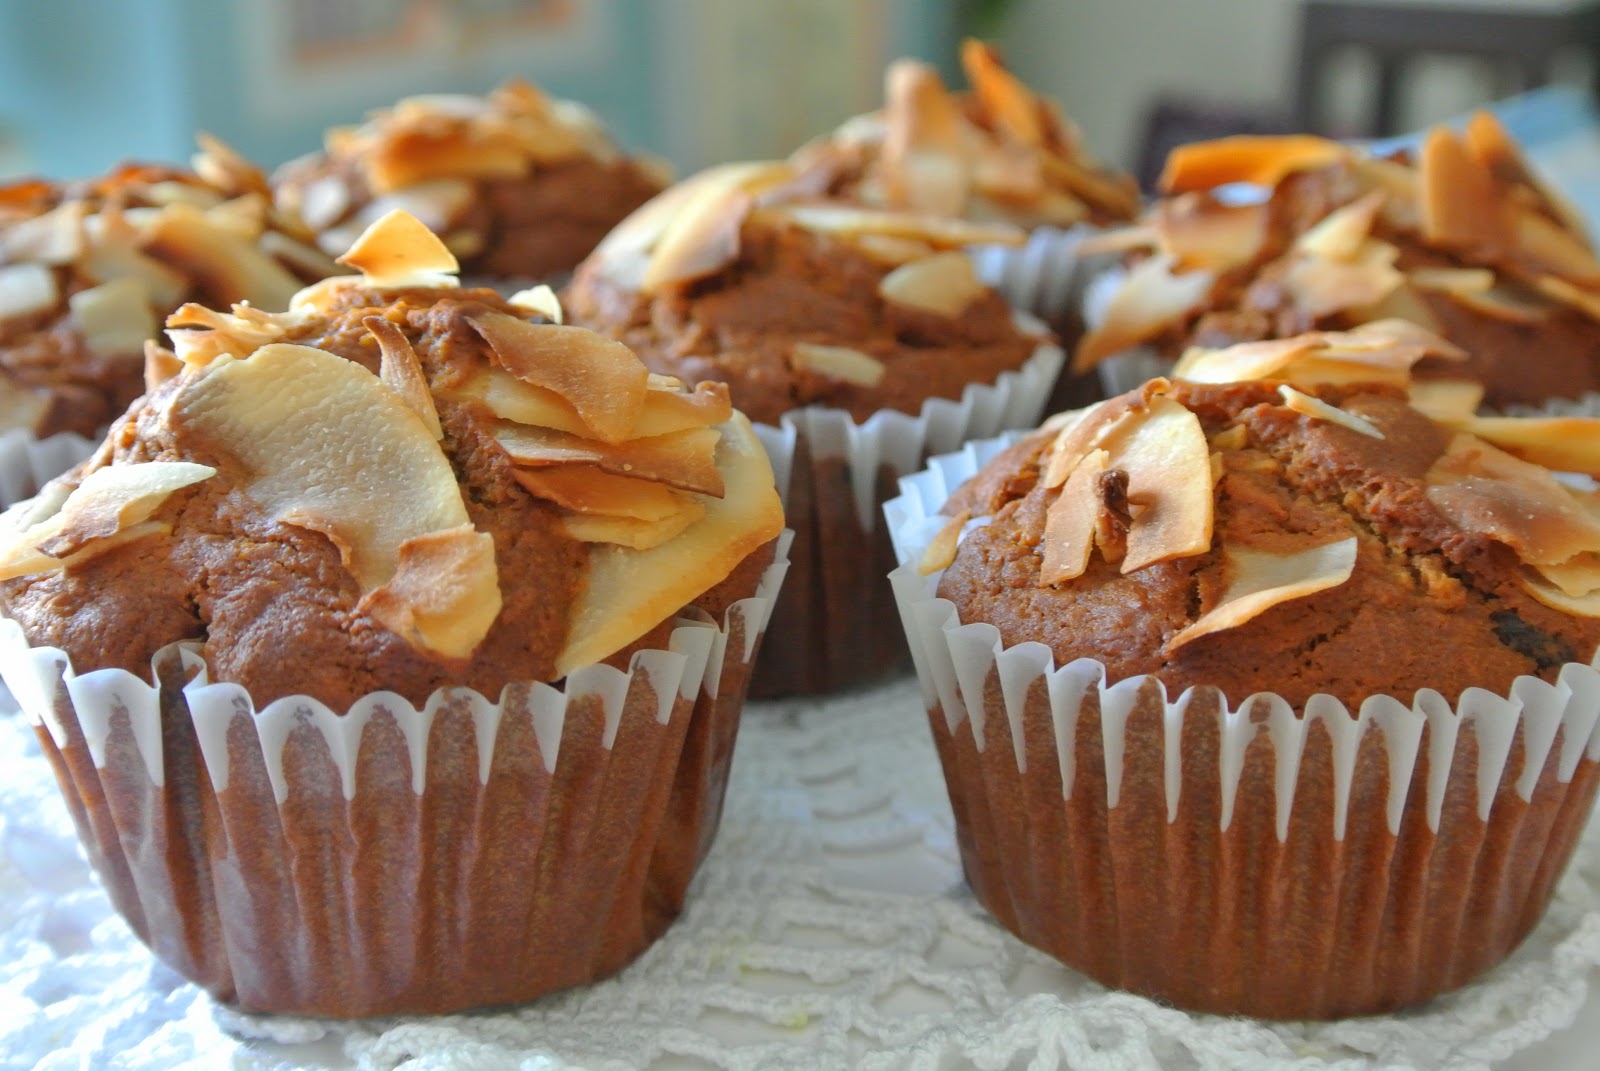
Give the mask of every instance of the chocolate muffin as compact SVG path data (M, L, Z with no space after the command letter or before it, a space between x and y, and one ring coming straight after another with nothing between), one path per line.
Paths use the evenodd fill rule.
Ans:
M1070 346L1083 332L1079 309L1083 289L1097 265L1079 255L1079 243L1102 228L1126 225L1137 217L1142 199L1132 177L1106 168L1090 155L1079 132L1053 100L1041 97L1008 71L993 46L970 38L962 44L961 59L971 89L963 94L948 91L934 67L908 58L892 64L886 72L884 109L854 118L793 154L793 163L822 183L828 196L866 206L982 222L1005 221L1029 232L1026 245L988 245L973 252L981 277L1015 305L1043 319ZM1060 378L1047 407L1052 412L1104 397L1096 377L1086 374Z
M624 156L593 113L577 102L551 98L524 80L512 79L485 97L437 95L408 98L373 114L363 126L334 128L326 134L324 149L281 166L272 178L277 206L315 232L324 251L339 256L368 225L396 208L415 215L443 237L468 274L503 279L549 279L571 271L620 220L661 190L670 177L666 165L650 158Z
M168 314L190 299L220 308L242 301L263 309L282 310L300 286L341 270L271 209L264 175L220 143L203 135L192 173L160 165L126 164L100 179L65 184L29 179L0 188L0 431L20 427L40 438L67 431L95 437L143 391L143 348Z
M620 969L672 921L714 833L749 668L782 567L774 563L782 516L765 453L723 388L654 377L622 345L559 320L549 291L506 301L490 290L454 290L449 252L413 218L385 218L346 257L367 277L330 280L301 292L284 314L187 306L172 317L172 351L152 351L152 389L86 464L0 519L0 606L9 618L0 669L40 731L93 860L123 915L161 958L218 996L250 1010L341 1016L444 1011L527 999Z
M787 516L797 534L790 591L756 684L757 694L829 691L882 674L904 659L893 629L893 608L879 581L892 563L891 549L874 514L896 477L920 464L927 447L956 446L963 437L1034 420L1056 367L1056 351L1040 352L1044 339L1018 323L1004 298L978 281L962 245L1016 233L1010 225L982 224L821 200L792 165L731 164L702 173L666 192L620 225L581 267L563 298L575 321L622 341L657 373L727 383L734 404L771 431L763 433L785 484Z
M1079 345L1074 366L1081 370L1132 346L1150 345L1172 360L1189 344L1214 347L1241 341L1288 337L1311 329L1344 329L1387 317L1401 317L1442 335L1467 351L1467 361L1442 368L1425 362L1418 376L1445 375L1481 385L1488 406L1536 405L1600 389L1600 269L1576 212L1524 163L1514 143L1491 115L1479 112L1461 133L1441 126L1428 132L1417 152L1379 158L1319 137L1235 138L1181 147L1170 156L1162 184L1169 196L1153 206L1139 227L1104 238L1108 245L1134 251L1135 261L1107 306L1104 322ZM1268 193L1260 203L1226 203L1214 194L1218 186L1254 182Z
M946 499L925 479L922 522L905 499L891 506L914 564L895 574L952 797L965 870L981 901L1017 935L1100 980L1197 1011L1282 1018L1326 1018L1391 1011L1463 984L1503 959L1536 925L1589 813L1600 772L1587 750L1600 706L1600 529L1592 493L1568 490L1547 467L1600 471L1595 421L1484 419L1458 410L1430 418L1407 403L1408 367L1452 347L1402 323L1191 353L1180 371L1195 381L1164 381L1057 420L1002 452Z

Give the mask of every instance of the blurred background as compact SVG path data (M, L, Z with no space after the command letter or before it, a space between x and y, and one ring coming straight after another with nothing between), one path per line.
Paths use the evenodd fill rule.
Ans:
M969 32L995 39L1021 78L1061 101L1102 159L1149 176L1170 143L1229 132L1296 128L1351 135L1378 135L1407 130L1548 82L1586 88L1595 80L1599 5L1567 0L1411 0L1397 4L1322 0L335 0L0 0L0 178L30 172L66 178L99 173L120 159L187 160L196 130L211 131L267 167L316 148L326 126L357 121L366 111L413 92L484 91L512 73L593 106L627 145L666 156L684 172L721 160L782 155L847 116L878 106L883 65L896 55L920 55L954 74L956 45Z

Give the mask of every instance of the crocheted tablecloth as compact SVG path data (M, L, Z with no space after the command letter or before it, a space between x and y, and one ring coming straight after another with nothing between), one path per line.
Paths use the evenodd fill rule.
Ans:
M1098 986L1016 941L990 920L962 884L947 801L914 681L905 680L838 699L757 704L746 714L721 834L683 917L641 960L612 980L505 1012L344 1024L240 1015L220 1006L153 959L113 911L87 867L30 727L19 716L0 717L0 1068L230 1069L264 1071L295 1067L472 1071L506 1068L941 1068L1206 1069L1588 1069L1600 1037L1600 1013L1580 1018L1600 955L1600 832L1587 837L1544 924L1511 961L1468 989L1406 1015L1329 1024L1285 1025L1192 1016Z

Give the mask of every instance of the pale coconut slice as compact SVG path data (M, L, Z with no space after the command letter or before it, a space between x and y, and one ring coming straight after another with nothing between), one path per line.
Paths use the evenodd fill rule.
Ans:
M199 210L187 205L175 204L162 208L143 231L143 251L181 270L199 282L204 290L222 305L249 302L263 309L284 310L301 286L299 281L273 258L260 250L252 239L217 225Z
M1132 252L1153 249L1162 245L1163 239L1157 227L1147 223L1109 230L1087 236L1078 244L1078 253L1083 256L1120 255Z
M584 328L549 324L536 324L502 313L486 312L468 316L468 321L489 345L500 365L521 380L559 394L602 442L618 443L632 436L643 409L648 388L648 370L626 345Z
M1365 419L1314 397L1303 393L1286 384L1281 384L1278 389L1286 407L1311 419L1333 423L1365 436L1378 439L1385 439L1383 432Z
M57 571L130 540L168 530L168 526L148 521L173 493L216 475L215 468L187 462L147 462L111 465L94 470L64 496L37 505L25 502L7 513L0 524L0 580Z
M1357 539L1352 538L1290 554L1278 554L1232 545L1223 547L1230 583L1220 603L1190 625L1173 635L1164 646L1164 653L1170 655L1198 638L1241 626L1276 605L1343 585L1352 576L1357 554Z
M800 341L791 347L791 363L794 368L864 387L875 387L886 375L886 366L877 358L853 348Z
M946 569L953 563L964 527L971 517L972 509L964 509L948 520L926 547L918 565L918 574L926 576Z
M1538 295L1522 293L1505 285L1497 285L1485 291L1459 289L1449 292L1450 299L1460 305L1482 315L1505 322L1531 324L1548 319L1555 310L1555 306Z
M900 266L883 277L878 283L878 293L885 301L950 318L957 317L988 290L978 277L969 256L963 252L951 251L925 257Z
M87 203L73 199L35 217L6 225L0 232L0 260L15 263L29 262L52 266L63 266L77 261L85 251L85 221L88 211Z
M501 425L495 432L495 439L518 466L536 466L592 463L608 473L657 482L683 490L719 497L725 492L714 459L718 435L714 428L698 428L655 437L633 439L619 444L610 444L536 427Z
M1198 269L1222 273L1253 262L1265 247L1269 234L1269 206L1265 203L1245 205L1221 205L1194 193L1156 203L1149 229L1134 228L1124 234L1138 235L1153 233L1161 249L1172 257L1177 271ZM1086 240L1079 252L1108 251L1089 246Z
M1281 375L1298 357L1326 347L1325 340L1318 334L1304 334L1284 339L1275 339L1242 343L1220 349L1193 347L1187 350L1175 365L1172 374L1175 378L1197 383L1220 384L1257 381Z
M384 288L420 287L452 288L457 285L455 275L460 269L455 256L437 236L415 217L401 210L393 210L372 223L337 261L362 272L368 286Z
M680 284L714 273L737 258L740 247L740 231L755 204L755 195L761 188L793 178L792 169L782 163L727 164L705 171L684 183L686 191L663 223L651 248L651 254L639 285L644 292L652 292L666 286Z
M244 359L260 347L281 340L286 332L283 325L244 306L236 306L233 314L219 312L195 303L186 303L172 313L166 321L175 356L188 365L203 366L223 355Z
M1295 251L1312 257L1336 260L1355 260L1363 252L1388 195L1384 190L1374 190L1350 203L1336 209L1299 237L1293 247Z
M1054 585L1081 576L1087 568L1102 504L1099 492L1099 480L1109 467L1110 453L1098 449L1090 452L1073 468L1062 489L1047 511L1042 543L1040 583Z
M443 431L427 380L416 352L398 326L381 316L363 317L363 323L373 335L380 347L380 379L420 418L435 440L443 439Z
M524 382L499 369L483 369L449 392L451 399L480 401L498 417L525 425L548 428L586 438L594 434L572 406L554 392ZM637 438L652 438L684 430L724 423L731 415L732 409L726 384L700 383L692 394L673 389L649 389L642 412L632 434Z
M1128 472L1127 498L1135 510L1127 538L1127 550L1120 570L1126 574L1166 560L1204 553L1211 547L1214 503L1209 447L1198 418L1184 406L1162 395L1151 399L1144 418L1130 424L1106 445L1111 455L1111 466Z
M1210 189L1230 183L1246 183L1271 188L1294 172L1328 167L1354 154L1350 149L1334 141L1307 135L1285 136L1236 136L1179 146L1168 155L1159 183L1161 191L1172 194Z
M508 304L520 309L538 314L556 324L564 324L564 311L554 290L549 285L542 284L516 292L507 300Z
M1543 294L1580 312L1592 320L1600 321L1600 292L1584 289L1555 276L1540 276L1533 281L1536 288Z
M1102 323L1082 339L1074 355L1073 373L1085 373L1107 358L1158 336L1199 308L1208 296L1215 281L1214 275L1208 271L1175 272L1175 263L1169 255L1157 254L1146 259L1131 270L1109 303Z
M359 365L318 349L273 343L244 360L220 360L177 389L166 418L176 437L204 456L224 456L248 477L239 489L275 520L323 534L339 549L343 562L366 594L389 586L404 565L406 576L381 599L386 627L395 627L408 641L454 659L480 642L495 616L487 612L481 594L498 583L493 557L466 535L446 535L471 524L452 468L424 423L393 391ZM424 573L432 567L444 570L437 578L439 596L429 590ZM399 605L414 604L410 626Z
M891 64L886 73L886 127L881 158L889 195L894 202L938 215L959 216L963 211L972 186L972 172L962 153L964 118L933 67L915 60L901 60Z
M1347 316L1354 321L1363 322L1398 319L1408 321L1436 334L1443 332L1443 326L1437 316L1422 297L1418 289L1407 280L1392 289L1378 301L1372 304L1353 306L1347 310Z
M581 542L612 545L640 551L649 550L678 536L703 519L706 507L698 501L685 501L679 509L662 517L650 519L595 514L573 513L563 515L557 523L567 536Z
M1569 597L1580 598L1600 593L1600 553L1591 552L1576 556L1567 562L1556 564L1536 564L1529 567Z
M737 413L721 428L715 461L728 493L721 500L706 500L706 516L677 537L644 552L599 544L591 549L588 580L574 605L566 641L557 658L557 674L564 675L581 666L596 662L636 640L727 577L750 554L777 536L783 528L783 514L768 459L747 419Z
M1550 470L1600 476L1600 418L1565 417L1545 418L1469 416L1447 420L1456 430L1467 433L1492 444L1523 460Z
M1411 406L1433 419L1440 421L1460 420L1472 417L1481 404L1485 393L1485 386L1480 381L1452 379L1418 379L1409 384L1408 393Z
M1399 250L1390 244L1369 239L1364 241L1348 260L1322 259L1302 256L1294 258L1284 277L1284 286L1293 295L1297 308L1314 321L1349 308L1376 305L1403 283L1405 277L1394 266Z
M1496 274L1489 268L1465 268L1423 267L1409 270L1406 274L1407 279L1412 285L1421 289L1447 292L1452 294L1469 293L1485 293L1496 285Z
M1592 618L1600 617L1600 590L1581 595L1570 595L1559 586L1541 581L1525 574L1521 579L1522 586L1533 598L1550 607L1573 615Z
M54 271L46 265L35 263L20 263L0 266L0 319L38 315L53 310L60 304L61 296Z
M1447 518L1466 531L1480 533L1511 547L1526 564L1558 564L1600 548L1600 519L1590 515L1581 502L1544 467L1519 459L1469 434L1457 433L1426 475L1427 497Z
M863 208L837 203L796 203L777 206L764 210L808 230L851 237L872 234L921 240L937 247L954 249L977 244L1022 244L1027 234L1017 225L997 222L982 223L915 212L902 212Z
M68 300L72 320L90 353L98 357L141 353L145 341L155 336L159 326L144 287L137 279L126 277L75 293Z

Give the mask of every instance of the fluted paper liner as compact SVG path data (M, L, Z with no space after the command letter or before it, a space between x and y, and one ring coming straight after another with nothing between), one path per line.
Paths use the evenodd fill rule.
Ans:
M65 472L91 455L97 444L82 436L69 432L38 439L28 430L14 429L0 433L0 511L34 495L49 480Z
M832 692L879 677L904 664L906 653L892 596L881 579L894 562L893 548L878 515L883 503L894 494L897 478L917 471L931 454L953 450L967 440L1037 423L1042 403L1064 360L1060 348L1042 343L1018 370L1002 373L993 384L968 384L960 399L928 398L917 415L882 409L858 424L845 409L810 407L784 414L778 426L754 425L771 462L788 524L795 532L790 574L752 685L753 697ZM1020 316L1025 329L1044 331L1031 317Z
M521 1001L613 973L639 954L674 918L715 832L750 666L786 568L787 533L753 595L730 605L721 623L692 607L678 617L666 648L634 652L626 671L598 664L575 671L561 684L513 683L494 701L466 688L440 689L419 710L394 693L372 692L340 715L307 696L286 697L258 709L241 686L212 682L194 643L171 644L154 656L150 681L118 669L77 674L57 648L30 648L18 624L0 618L0 672L39 733L92 862L121 914L160 958L219 998L253 1011L345 1017L438 1012Z
M1049 226L1034 228L1023 245L987 244L968 248L980 280L1002 293L1014 306L1042 319L1056 333L1069 357L1085 327L1083 314L1086 291L1099 274L1119 263L1118 253L1084 255L1079 248L1084 240L1105 230L1084 222L1066 229ZM1046 414L1084 406L1109 395L1101 377L1093 373L1073 377L1068 359L1043 410Z
M1103 664L1086 658L1056 668L1050 647L1029 641L1006 649L992 624L960 622L954 605L935 596L938 578L905 565L890 574L951 796L964 870L980 901L1015 934L1098 980L1198 1011L1280 1018L1328 1018L1392 1011L1461 985L1505 958L1539 921L1588 817L1600 777L1600 671L1568 663L1553 683L1520 676L1505 696L1469 688L1455 704L1426 689L1408 703L1387 695L1368 698L1354 715L1331 695L1314 696L1298 714L1278 695L1261 692L1235 704L1214 689L1196 688L1171 698L1153 676L1109 682ZM902 484L903 494L886 507L902 562L915 562L944 519L935 514L950 492L1008 443L990 440L944 458Z

